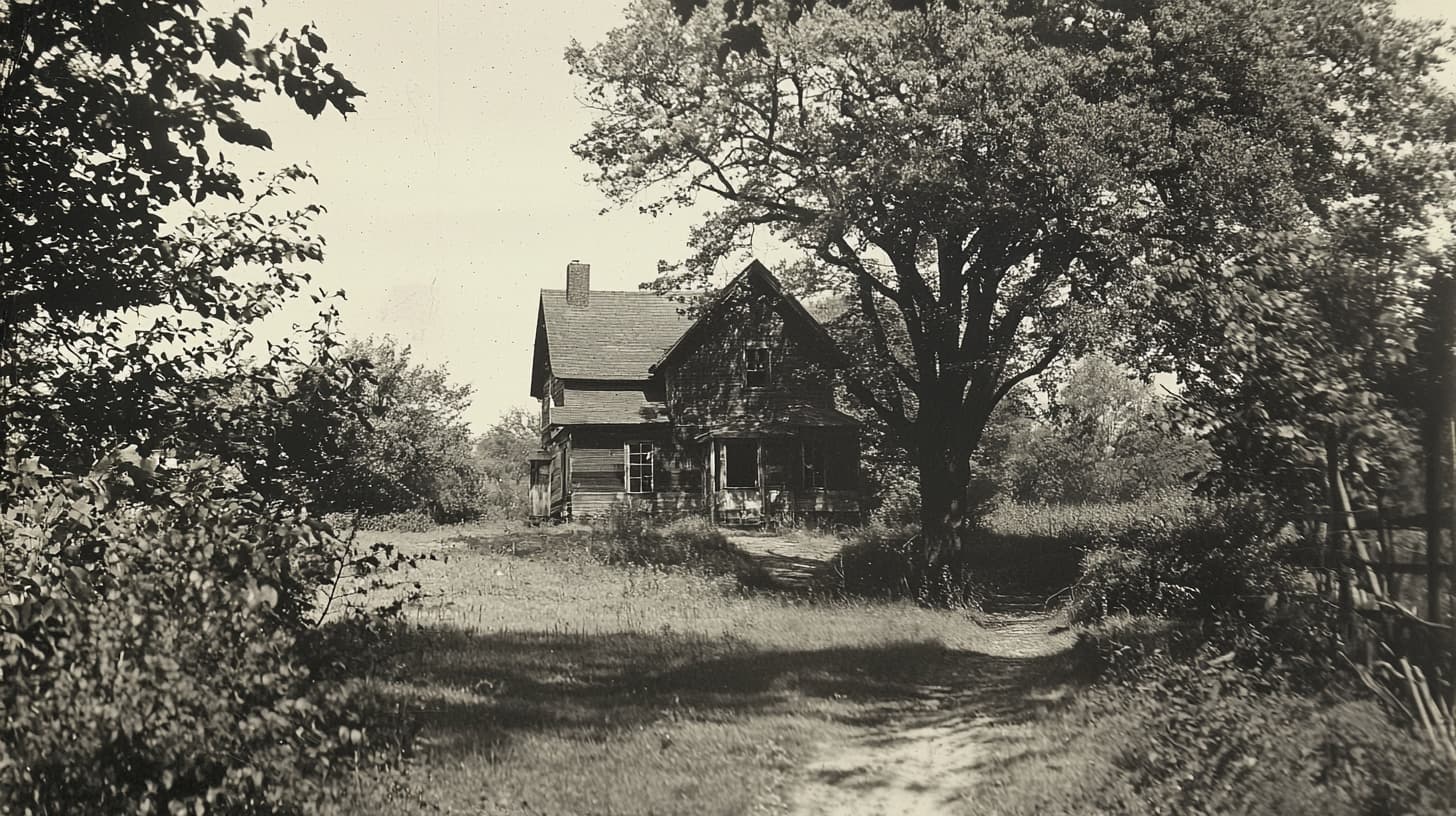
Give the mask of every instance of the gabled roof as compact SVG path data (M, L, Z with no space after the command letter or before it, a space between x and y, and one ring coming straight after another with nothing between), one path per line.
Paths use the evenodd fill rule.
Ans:
M546 365L555 376L564 380L592 380L605 381L646 380L651 377L650 368L692 323L691 318L679 312L683 304L650 291L591 291L587 307L567 305L565 290L544 288L540 293L536 344L530 395L540 397L544 386Z
M813 338L831 363L843 364L843 356L821 324L794 298L783 291L782 286L763 264L755 260L724 287L695 320L682 313L683 303L650 291L591 291L587 307L567 305L565 289L542 289L540 295L530 394L534 397L542 397L548 371L561 380L632 382L650 381L655 371L702 340L723 308L744 288L757 285L772 295L781 314Z
M804 307L798 300L784 291L781 284L762 263L754 259L741 273L731 280L701 313L697 320L673 343L651 367L654 372L696 346L710 329L719 312L727 306L741 289L756 284L762 285L775 299L781 313L786 320L797 324L817 342L831 363L844 365L843 356L826 330Z

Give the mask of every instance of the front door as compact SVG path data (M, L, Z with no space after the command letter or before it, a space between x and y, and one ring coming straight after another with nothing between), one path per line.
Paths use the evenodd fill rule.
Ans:
M549 477L548 462L540 461L531 461L530 466L529 505L529 516L533 518L543 518L549 515Z
M764 502L762 482L762 449L758 438L716 440L715 496L716 520L722 523L759 523L763 519Z
M794 520L794 504L793 475L797 469L798 453L798 441L778 438L763 440L760 454L762 479L763 513L765 521L776 524L791 524Z

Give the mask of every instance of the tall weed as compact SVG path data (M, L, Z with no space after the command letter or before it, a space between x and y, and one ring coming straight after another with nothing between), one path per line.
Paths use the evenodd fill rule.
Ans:
M721 531L705 519L693 517L679 518L660 525L642 508L630 502L618 502L592 526L590 545L593 555L605 563L644 566L692 568L712 573L733 574L744 568L745 560Z
M1448 813L1454 791L1448 767L1402 728L1393 725L1375 702L1293 694L1270 675L1241 669L1231 662L1207 659L1164 664L1122 695L1122 701L1144 717L1133 738L1120 747L1116 760L1152 813L1273 813L1315 816L1385 813L1416 814Z

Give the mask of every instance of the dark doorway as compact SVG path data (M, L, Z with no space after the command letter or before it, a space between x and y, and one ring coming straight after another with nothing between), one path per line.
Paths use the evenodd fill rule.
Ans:
M727 440L722 444L725 458L725 488L758 488L758 440Z

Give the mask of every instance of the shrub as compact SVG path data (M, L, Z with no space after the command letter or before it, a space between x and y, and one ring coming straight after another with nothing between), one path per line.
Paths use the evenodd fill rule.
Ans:
M927 605L957 608L980 608L986 592L981 580L967 562L944 567L937 574L917 582L916 570L918 541L916 528L872 524L853 533L829 565L829 572L835 578L836 589L848 595L889 599L910 598Z
M1315 815L1385 813L1420 814L1446 813L1453 790L1449 769L1406 730L1392 724L1374 702L1293 695L1265 674L1242 670L1230 662L1203 660L1162 665L1124 699L1146 717L1116 758L1152 813L1270 813Z
M605 563L665 567L687 567L715 573L732 574L745 568L746 560L720 530L704 519L691 517L680 518L659 526L642 508L631 502L617 502L609 509L608 513L593 524L591 540L593 554Z
M1194 656L1204 644L1201 628L1187 623L1154 616L1136 616L1116 613L1080 630L1075 650L1079 653L1079 664L1091 675L1121 681L1135 681L1169 662L1188 659Z
M1072 617L1078 622L1094 621L1114 613L1172 616L1197 612L1209 618L1218 613L1238 613L1293 585L1293 572L1284 558L1293 542L1283 531L1283 522L1257 499L1238 499L1219 502L1192 502L1172 513L1152 513L1132 521L1122 530L1095 534L1082 562L1082 574L1073 592Z
M124 450L86 478L54 478L36 463L11 463L0 488L8 510L0 523L0 709L0 812L79 813L294 813L344 794L331 783L351 768L384 763L401 745L385 746L372 730L373 706L352 682L314 678L296 639L312 614L314 590L337 574L336 541L322 523L267 507L253 498L227 495L203 469L182 473L166 486L152 462Z

